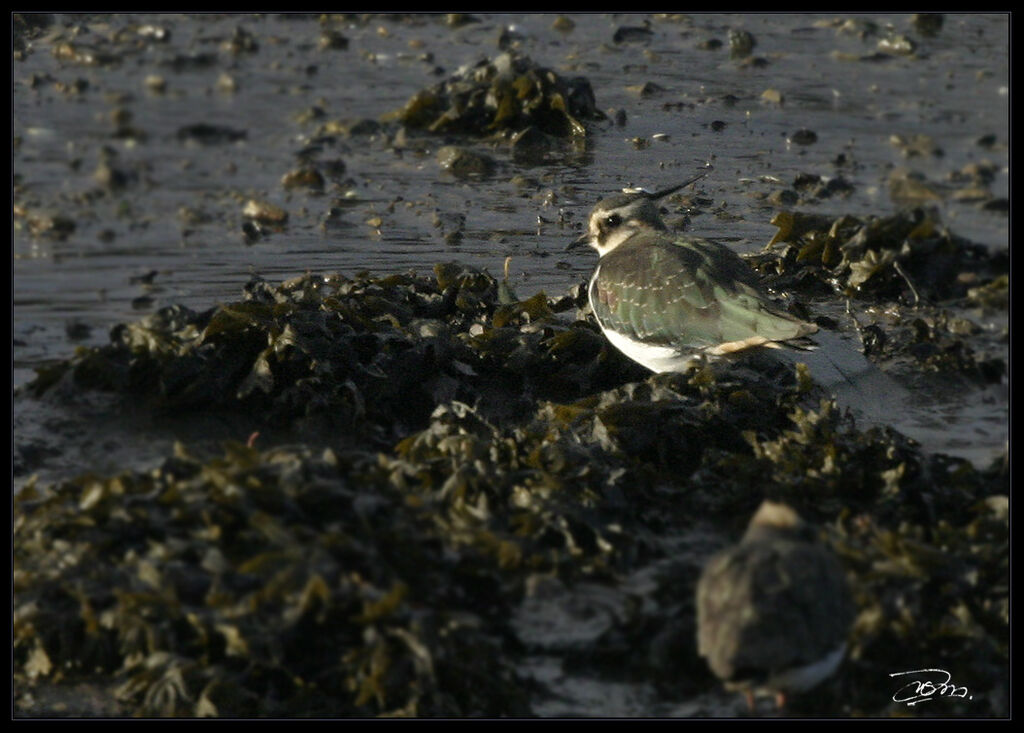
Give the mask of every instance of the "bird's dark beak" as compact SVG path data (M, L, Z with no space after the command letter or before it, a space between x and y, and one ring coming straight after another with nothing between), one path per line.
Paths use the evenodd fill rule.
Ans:
M567 245L565 249L566 252L573 251L590 245L590 233L585 233Z

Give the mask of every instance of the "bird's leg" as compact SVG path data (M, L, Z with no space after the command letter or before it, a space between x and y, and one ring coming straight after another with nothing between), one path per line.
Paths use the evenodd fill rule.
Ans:
M755 697L752 689L746 689L744 692L748 710L748 712L753 713L755 712Z
M776 708L780 713L784 710L786 702L786 694L782 691L777 691L775 697Z

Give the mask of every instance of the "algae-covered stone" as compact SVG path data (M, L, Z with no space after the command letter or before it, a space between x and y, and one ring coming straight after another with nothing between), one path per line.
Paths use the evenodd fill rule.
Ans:
M495 58L460 70L448 80L416 93L402 109L384 117L386 121L396 120L411 128L418 128L441 134L452 133L485 136L506 131L520 131L532 126L557 138L586 137L585 123L600 116L593 102L593 92L587 80L581 77L566 80L551 70L538 66L524 56L505 53Z
M440 167L445 170L460 178L486 176L493 172L495 165L493 159L486 155L460 146L445 146L437 151L437 160Z

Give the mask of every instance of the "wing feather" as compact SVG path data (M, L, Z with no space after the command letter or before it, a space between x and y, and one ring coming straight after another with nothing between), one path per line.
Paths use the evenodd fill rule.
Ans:
M602 257L590 286L590 301L596 317L605 329L614 329L637 341L682 349L714 349L727 344L725 351L798 339L817 330L815 326L795 318L780 310L762 289L754 272L735 254L721 245L698 239L669 240L662 235L637 235Z

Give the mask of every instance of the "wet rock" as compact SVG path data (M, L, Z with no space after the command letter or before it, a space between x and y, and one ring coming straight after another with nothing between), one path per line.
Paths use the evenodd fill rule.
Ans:
M26 41L37 37L53 24L55 17L50 13L19 13L12 13L12 32L16 45L23 47Z
M254 199L250 199L245 205L242 212L243 216L250 218L262 223L277 225L282 225L287 222L288 214L284 209L268 202Z
M491 174L495 168L494 160L488 156L460 146L443 146L438 152L436 157L440 167L445 170L460 178L486 176Z
M327 137L339 135L347 137L372 136L380 133L383 129L381 123L376 120L368 118L359 118L361 119L331 120L321 125L317 131L317 137ZM317 110L309 110L307 114L302 115L303 122L321 117Z
M566 34L570 33L575 27L575 23L568 17L560 15L553 22L551 27L555 30L561 33Z
M980 147L991 149L996 146L997 139L994 134L987 134L980 137L976 140L976 144Z
M93 328L87 323L76 319L65 322L65 333L68 339L72 341L80 341L88 339L91 336Z
M605 118L597 106L596 96L590 83L584 76L571 77L566 82L569 107L573 114L583 120L600 119Z
M862 40L879 32L879 27L875 22L863 19L847 19L843 20L839 20L836 25L836 33L855 36Z
M907 205L916 205L941 200L943 195L934 184L929 183L923 175L915 171L898 168L892 170L889 176L889 187L890 197L896 202Z
M215 125L204 123L198 123L180 127L176 133L178 140L185 142L194 142L204 145L214 145L232 143L246 139L248 135L247 131L220 125Z
M508 25L503 27L498 37L496 44L499 50L506 51L520 46L528 37L522 28L516 25Z
M648 42L653 36L653 32L647 23L643 26L622 26L616 29L613 35L613 42L617 44L627 43Z
M993 198L993 199L986 201L982 204L981 208L987 211L991 211L1006 214L1008 214L1010 210L1010 203L1008 199L1004 198Z
M807 129L799 129L792 134L789 139L793 143L799 145L810 145L816 143L818 138L816 133Z
M155 270L150 270L141 274L133 276L129 279L129 284L152 285L159 273Z
M829 198L836 195L848 195L854 190L852 185L847 180L840 176L826 178L815 174L802 173L797 175L793 183L793 188L801 194L804 201Z
M150 24L145 24L135 29L138 36L148 41L159 43L166 43L170 41L172 36L171 32L166 27Z
M955 201L968 202L974 202L975 203L987 201L993 198L992 193L986 188L977 186L955 190L951 193L950 198Z
M911 23L915 30L923 36L930 37L937 35L941 30L944 23L944 15L940 13L916 13L911 16Z
M318 42L318 48L321 50L347 50L349 46L349 39L336 30L326 30L322 32Z
M335 206L330 206L320 220L320 226L323 230L328 231L346 228L351 225L345 218L343 208Z
M295 114L294 119L300 124L304 124L321 120L326 119L326 112L322 106L318 105L312 105Z
M547 152L552 149L552 143L546 135L536 128L530 127L515 134L510 141L510 146L513 160L520 163L535 163L542 162Z
M741 29L730 29L728 33L728 37L730 57L734 59L741 59L750 56L756 44L754 36L748 31Z
M129 126L133 118L133 114L129 109L119 106L110 111L110 121L119 129L124 128Z
M448 13L445 17L445 22L448 27L453 28L459 28L471 24L480 22L480 20L474 16L468 13Z
M231 37L222 44L222 48L226 51L234 55L255 53L259 50L259 45L254 35L239 25L233 32Z
M948 177L953 183L970 182L979 185L989 185L994 181L998 171L998 167L989 161L983 161L966 164L961 170L950 173Z
M192 54L177 54L168 59L164 59L159 62L160 66L165 66L177 72L196 71L215 67L219 62L217 54L210 52L201 52Z
M943 153L942 149L936 144L932 138L927 135L921 134L915 134L909 137L897 134L890 136L890 142L894 147L898 148L905 157L921 156L926 157L930 156L941 157Z
M26 212L20 215L17 210L14 215L25 220L29 232L32 236L60 241L66 240L76 229L76 222L70 217L64 214L47 212Z
M167 83L163 76L155 74L151 74L146 76L143 83L147 91L149 91L155 94L164 94L167 90Z
M69 83L61 82L60 81L54 82L54 89L63 94L69 97L75 97L84 93L89 89L89 82L85 79L79 78Z
M748 56L739 60L737 64L739 68L751 68L760 69L768 66L769 62L766 58L758 56Z
M283 175L281 181L282 188L288 189L305 188L314 191L323 191L325 185L325 181L322 175L315 167L309 166L304 166L288 172Z
M90 67L113 66L121 62L120 56L102 50L96 47L80 43L62 42L53 46L53 54L55 58L64 63Z
M781 208L788 208L797 204L800 197L796 192L790 189L779 189L772 192L768 197L768 201L774 205Z
M989 283L968 289L967 294L968 299L975 305L987 309L1008 312L1009 308L1008 292L1009 288L1009 275L1001 275Z
M363 136L378 134L382 128L378 121L371 119L361 119L353 121L340 123L340 128L347 136Z
M222 73L218 78L216 84L216 88L220 93L229 94L237 92L239 87L237 80L235 77L227 73Z
M659 85L652 82L646 82L642 84L626 87L626 90L642 98L648 98L656 96L665 92L665 89Z
M346 173L347 167L344 161L339 158L335 158L321 161L320 165L327 177L334 181L340 181Z
M114 166L108 161L101 161L97 168L93 174L93 179L102 187L111 190L119 190L124 188L134 181L138 177L122 169Z
M892 35L879 41L877 45L879 51L883 53L910 56L916 51L916 45L909 37L902 35Z

